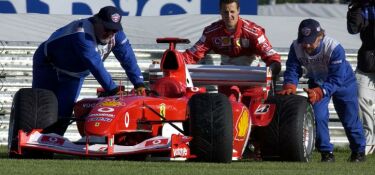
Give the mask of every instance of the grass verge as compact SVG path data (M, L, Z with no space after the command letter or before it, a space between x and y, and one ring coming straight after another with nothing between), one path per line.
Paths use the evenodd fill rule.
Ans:
M76 157L58 156L54 159L50 160L16 159L11 159L7 158L6 146L0 146L0 174L25 174L29 175L38 174L55 174L60 175L76 174L93 175L98 174L102 175L113 174L137 174L148 175L152 174L161 175L171 174L176 175L209 175L213 174L234 175L240 174L249 175L265 174L263 175L287 174L300 175L304 174L319 175L341 175L346 174L350 175L375 174L375 155L371 155L367 157L367 161L363 163L351 163L347 162L350 152L344 149L335 150L336 163L323 163L319 162L320 156L319 152L314 152L312 161L308 163L274 162L265 162L246 161L234 162L230 164L204 163L188 162L150 162L134 161L112 160L103 160L81 159Z

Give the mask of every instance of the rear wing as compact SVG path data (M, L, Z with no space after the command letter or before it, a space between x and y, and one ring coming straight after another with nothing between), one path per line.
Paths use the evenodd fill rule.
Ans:
M186 65L194 84L205 85L226 85L249 86L260 86L269 89L271 85L271 70L267 67L256 67L246 66L224 65ZM160 78L164 76L160 68L160 64L152 64L149 69L150 85Z

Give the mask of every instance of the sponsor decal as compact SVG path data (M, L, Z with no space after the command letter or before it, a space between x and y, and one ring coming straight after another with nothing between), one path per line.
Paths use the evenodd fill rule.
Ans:
M261 35L261 36L257 38L259 39L257 39L259 44L261 44L265 42L266 40L264 36L265 35Z
M128 128L130 119L129 114L127 111L125 114L124 121L125 127Z
M238 118L236 126L237 134L235 139L238 140L244 140L246 136L249 126L250 120L248 110L245 109L247 108L243 108L239 118Z
M303 36L309 36L311 33L311 29L307 27L305 27L301 29L301 32Z
M49 144L61 146L64 144L65 140L62 138L50 136L45 135L41 138L40 142L44 144Z
M228 37L221 37L221 46L230 46L231 45L231 41L230 43L231 39Z
M114 115L114 114L100 113L93 113L95 114L91 114L87 117L112 117L113 119Z
M100 104L100 106L107 107L115 107L123 105L121 102L117 101L109 100L111 101L105 101Z
M160 145L164 145L168 144L168 139L158 139L154 140L150 140L146 141L145 145L146 147L149 146Z
M198 87L190 87L190 90L193 92L199 92L200 88Z
M173 156L176 157L186 157L188 153L188 152L187 148L177 148L173 150Z
M268 104L260 104L256 110L255 109L255 114L263 114L268 112L270 108L270 105Z
M113 22L118 23L120 21L121 17L118 13L114 13L116 14L111 15L111 18Z
M217 1L207 0L64 0L23 0L25 1L17 0L0 0L0 13L38 13L47 14L88 15L92 15L92 13L106 5L114 5L121 11L118 15L127 16L159 16L163 15L196 14L218 14ZM258 1L246 0L248 1L241 1L241 14L256 15L257 11Z
M98 111L101 112L105 112L103 113L109 112L113 112L114 110L114 108L108 107L101 107L103 108L99 108Z
M92 108L97 104L95 103L85 103L81 105L83 106L81 107L86 108Z
M332 64L341 64L342 62L342 60L335 60L337 61L332 61Z
M221 39L217 37L214 38L214 43L217 45L221 45Z
M266 55L269 56L273 55L277 53L275 50L270 48L270 50L266 52Z
M241 47L240 39L236 39L236 42L235 42L237 46Z
M107 151L107 147L101 147L97 150L101 152L106 152Z
M166 105L163 103L161 103L159 107L160 110L159 114L164 117L166 116Z
M97 117L95 118L89 118L88 117L87 122L99 122L97 121L106 122L111 122L112 120L112 118L102 117Z

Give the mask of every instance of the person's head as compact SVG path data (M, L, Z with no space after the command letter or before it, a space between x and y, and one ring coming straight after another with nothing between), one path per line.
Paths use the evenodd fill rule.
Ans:
M300 24L298 30L298 35L297 42L302 45L302 46L307 53L312 53L319 45L324 36L324 29L322 29L318 21L317 21L313 19L304 19Z
M227 29L231 30L235 29L239 18L240 9L240 5L238 0L220 0L220 4L219 2L220 8L220 12L222 19L223 20L225 24Z
M122 18L120 10L115 7L111 6L107 6L102 8L101 8L99 12L93 16L95 34L97 38L100 42L102 44L107 44L111 39L117 31L122 30L121 19Z

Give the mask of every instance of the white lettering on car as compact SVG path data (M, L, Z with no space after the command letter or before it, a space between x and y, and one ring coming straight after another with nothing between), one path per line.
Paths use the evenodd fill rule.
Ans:
M177 156L183 157L187 156L187 154L188 152L186 148L176 148L178 149L174 149L173 152L174 157L179 157Z
M101 107L103 108L99 108L98 111L101 112L113 112L114 110L114 108L108 107Z
M127 111L124 118L125 127L128 128L130 119L129 114Z

